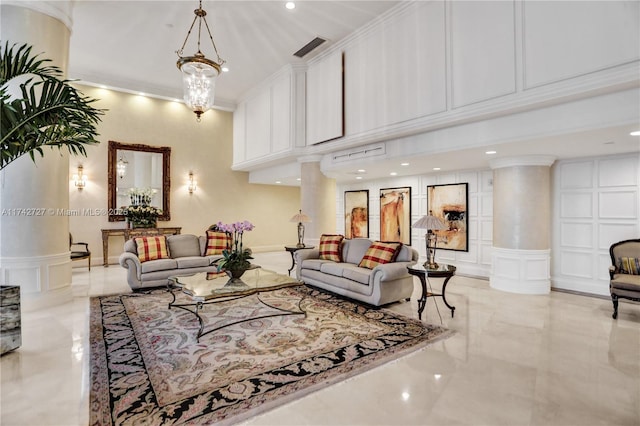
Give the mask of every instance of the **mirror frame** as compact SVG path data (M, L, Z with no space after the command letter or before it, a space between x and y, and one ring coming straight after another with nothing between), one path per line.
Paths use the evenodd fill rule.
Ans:
M117 157L117 150L123 150L158 153L161 153L163 157L163 176L162 178L163 188L162 192L163 196L162 215L158 217L158 220L166 221L170 220L170 159L171 147L159 147L140 144L127 144L114 141L109 141L108 152L108 218L109 222L125 221L124 215L115 214L121 206L116 206L116 189L117 175L116 171Z

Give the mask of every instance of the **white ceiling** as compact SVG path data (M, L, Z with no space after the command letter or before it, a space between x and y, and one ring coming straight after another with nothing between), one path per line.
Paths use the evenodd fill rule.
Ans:
M78 0L73 8L73 26L70 47L69 76L93 83L173 98L182 99L182 76L176 66L177 56L176 51L182 46L199 3L195 0L151 1L106 1ZM217 82L215 103L234 103L244 93L287 64L303 61L292 54L318 36L330 40L304 58L308 59L333 43L338 41L396 4L391 1L298 1L295 9L289 10L284 7L286 1L203 1L203 8L220 57L226 60L230 71L221 75ZM204 28L201 40L201 50L208 58L215 59L213 47ZM196 52L197 31L194 27L184 51L185 57Z
M182 46L198 4L196 0L150 1L107 1L77 0L73 10L73 26L70 50L69 76L90 83L177 99L182 97L181 75L176 66L177 50ZM231 69L217 80L216 103L231 108L243 94L286 65L302 61L292 54L317 36L330 40L304 59L310 58L399 3L390 1L298 1L294 11L284 8L285 1L207 1L202 4L220 55ZM381 179L396 171L399 176L432 173L434 167L440 167L440 172L488 168L490 158L527 154L553 155L560 159L581 156L597 156L640 151L640 138L629 136L631 130L640 130L637 124L551 137L523 140L493 147L498 153L493 156L486 155L487 146L458 151L391 159L382 161L374 160L331 169L328 174L339 182L356 182L356 169L362 168L368 171L362 175L366 179ZM204 36L201 50L209 57L214 57L210 40ZM188 55L195 53L196 34L192 33L184 53ZM293 176L282 176L282 184L299 184ZM399 166L403 162L409 162L410 166Z

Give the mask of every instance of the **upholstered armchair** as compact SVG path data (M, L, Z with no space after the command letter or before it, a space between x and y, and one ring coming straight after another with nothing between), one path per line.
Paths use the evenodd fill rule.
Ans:
M640 239L633 239L615 243L610 248L610 253L612 264L609 268L610 278L610 292L613 304L614 310L612 317L616 320L618 312L618 299L627 299L635 301L640 301Z

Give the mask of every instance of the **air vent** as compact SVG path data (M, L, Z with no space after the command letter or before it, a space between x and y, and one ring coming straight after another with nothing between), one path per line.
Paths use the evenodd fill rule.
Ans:
M303 57L319 46L325 42L327 40L319 37L316 37L292 55L301 58Z

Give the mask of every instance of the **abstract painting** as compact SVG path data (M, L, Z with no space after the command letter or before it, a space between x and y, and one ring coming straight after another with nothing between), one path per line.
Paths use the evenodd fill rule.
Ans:
M452 250L457 251L468 251L468 183L460 183L458 184L451 184L427 186L427 203L428 210L432 215L437 217L445 223L446 229L437 231L433 231L437 234L438 249Z
M345 213L345 238L368 238L369 236L368 214L369 210L369 190L359 190L357 191L345 191L344 205Z
M390 188L380 189L380 241L398 241L411 246L411 187L400 187L398 188Z

